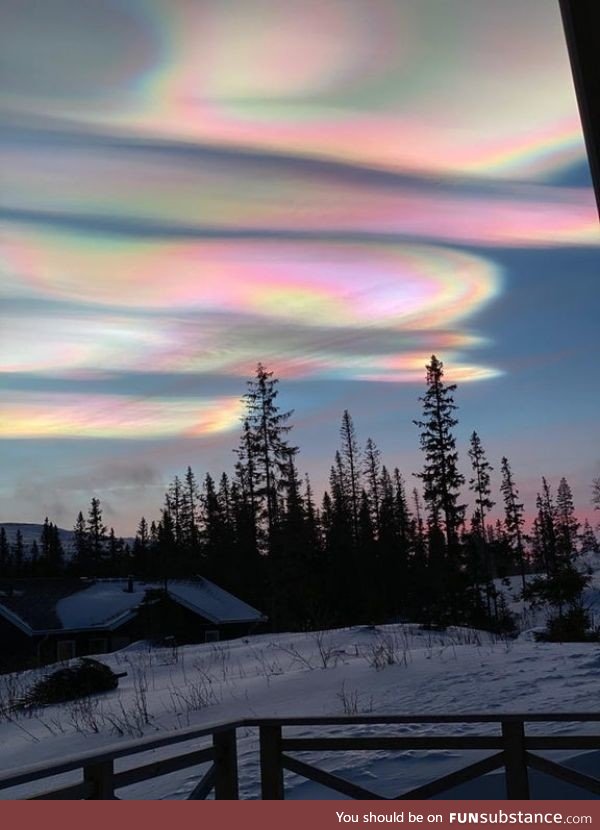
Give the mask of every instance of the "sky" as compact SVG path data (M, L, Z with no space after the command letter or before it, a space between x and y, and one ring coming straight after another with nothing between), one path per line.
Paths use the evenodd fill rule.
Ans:
M500 457L507 454L530 513L543 474L555 487L563 474L572 485L580 515L591 518L591 480L600 473L597 364L600 259L598 219L557 3L540 0L205 0L0 0L0 218L2 223L0 297L0 520L40 522L45 516L67 528L94 495L102 499L106 521L122 534L132 534L140 516L157 517L167 483L190 464L199 477L233 470L246 380L260 360L280 378L280 406L294 410L293 442L301 447L299 468L310 473L318 491L326 482L344 408L351 412L361 444L373 437L389 467L399 466L411 489L421 465L417 427L426 363L433 352L444 361L447 379L458 384L460 466L468 478L467 441L476 428L499 480Z

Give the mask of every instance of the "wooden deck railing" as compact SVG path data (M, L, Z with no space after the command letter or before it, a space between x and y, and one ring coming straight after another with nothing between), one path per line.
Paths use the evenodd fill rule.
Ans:
M586 775L536 754L540 750L600 750L600 735L527 735L526 726L531 723L581 722L600 722L600 713L555 714L362 716L250 719L215 724L199 729L181 730L159 738L147 738L64 759L57 763L36 765L0 776L0 797L10 797L10 789L42 782L59 775L81 771L78 780L52 789L26 794L27 799L117 799L117 790L184 769L209 764L197 781L188 799L204 799L213 792L216 799L239 799L237 731L240 727L258 729L260 760L260 794L261 799L281 799L285 798L284 771L288 770L351 798L381 800L382 796L300 759L290 753L309 752L440 750L476 750L494 753L485 758L414 789L402 792L394 799L427 799L498 769L504 769L507 799L530 799L528 770L533 769L600 796L600 779ZM400 735L388 734L327 736L322 734L324 727L343 726L352 732L356 727L404 725L409 724L495 724L500 728L497 735ZM115 761L170 746L200 742L206 744L175 755L138 766L115 771ZM309 736L288 735L288 730L309 727L315 732Z

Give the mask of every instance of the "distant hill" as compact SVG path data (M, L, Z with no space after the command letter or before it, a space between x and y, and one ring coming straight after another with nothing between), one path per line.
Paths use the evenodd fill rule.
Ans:
M4 528L9 544L13 544L16 538L17 530L21 531L25 548L25 555L28 556L30 547L34 540L40 544L40 538L44 524L28 523L0 522L0 527ZM58 528L59 535L62 543L65 554L68 558L75 553L74 544L74 531L62 528ZM130 537L126 537L122 540L130 545L133 545L134 539Z
M0 522L0 527L4 528L8 541L11 545L15 542L17 531L21 531L25 548L25 555L28 555L30 546L35 539L40 545L40 538L44 524L26 523ZM67 530L62 528L58 528L60 538L66 555L68 556L72 554L74 550L74 534L72 530Z

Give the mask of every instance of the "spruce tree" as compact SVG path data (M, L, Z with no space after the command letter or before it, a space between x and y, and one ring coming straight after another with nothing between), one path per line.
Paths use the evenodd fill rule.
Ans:
M342 461L341 468L345 483L344 488L348 494L352 524L353 537L356 541L358 530L358 522L360 489L360 453L357 441L353 422L348 410L344 410L340 429L341 445L341 457Z
M93 565L96 567L101 563L104 556L106 543L106 533L107 529L103 522L101 503L99 499L94 497L91 501L88 513L87 525L87 529L89 541L90 554Z
M451 556L456 556L458 549L458 531L464 517L464 506L458 503L460 489L465 481L464 476L458 471L458 455L453 430L458 422L453 413L457 409L452 394L456 388L454 384L446 385L444 381L443 363L434 354L426 368L427 392L420 399L423 404L423 419L413 422L421 429L420 441L425 457L424 471L416 475L423 481L424 498L429 510L430 525L445 532L447 549Z
M10 575L11 567L11 554L10 547L5 529L4 527L0 527L0 577L5 577Z
M193 470L188 465L184 481L183 505L182 514L182 521L185 543L191 552L196 552L199 544L200 532L199 528L200 512L200 491Z
M570 559L577 551L577 543L580 525L576 517L572 492L567 480L563 477L560 481L557 492L556 507L556 523L557 551L559 556L565 559Z
M150 576L150 569L149 553L150 545L150 532L147 521L143 515L138 525L133 546L133 565L138 575L143 576Z
M507 458L503 457L501 461L501 472L502 476L501 491L503 495L505 516L504 523L507 539L516 556L520 571L523 590L526 586L525 574L526 572L523 530L524 524L524 505L519 500L519 492L514 481L511 468Z
M592 502L595 510L600 510L600 477L598 477L593 480L592 485Z
M231 501L235 524L238 529L238 540L240 549L245 547L249 552L252 558L258 554L259 546L258 518L259 514L259 500L257 494L259 486L256 459L255 446L249 421L245 417L239 445L236 452L238 460L235 466L236 479L235 488L231 490Z
M475 495L476 506L473 523L477 534L486 542L486 516L496 503L491 499L490 474L493 468L486 459L484 448L478 435L474 430L471 436L468 454L471 460L473 476L469 481L469 488Z
M380 534L380 518L381 496L380 490L381 468L381 454L374 441L369 437L366 442L364 454L364 474L367 482L369 502L372 510L375 532L378 538Z
M580 549L582 553L600 553L600 544L587 518L584 522L583 528L580 537Z
M183 528L185 509L185 501L183 485L178 475L175 475L173 481L170 485L167 493L165 497L165 505L164 509L169 513L173 532L174 545L179 553L184 541L184 535Z
M39 560L39 549L38 545L37 540L34 539L30 545L29 564L29 568L32 576L38 576Z
M73 530L73 543L75 554L75 563L77 568L82 574L89 575L91 550L90 545L90 539L85 519L81 510L77 517Z
M23 535L20 529L17 529L12 549L12 555L14 572L16 576L22 576L24 567L25 553Z
M546 604L554 609L554 615L549 618L547 627L548 635L551 639L572 640L585 639L589 620L582 601L583 592L590 578L578 571L574 564L574 551L572 546L566 544L559 528L559 514L547 480L542 478L542 493L537 495L536 503L538 514L534 523L534 548L543 566L546 574L537 577L529 584L523 594L524 598L536 604ZM567 489L563 487L562 497L563 509L569 513Z
M262 525L265 554L271 552L276 540L276 532L279 520L280 492L285 486L285 476L290 454L296 454L297 448L289 445L286 437L292 427L288 422L294 411L281 412L276 401L278 394L278 379L259 362L256 371L255 378L247 382L248 389L244 397L246 408L246 421L249 428L249 441L253 456L256 485L255 494L259 508L259 521Z

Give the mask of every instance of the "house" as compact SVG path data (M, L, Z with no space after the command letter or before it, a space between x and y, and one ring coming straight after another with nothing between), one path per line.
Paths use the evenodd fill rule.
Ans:
M213 641L243 636L264 626L266 619L260 612L210 581L200 577L162 582L127 579L83 579L73 578L39 578L0 580L0 665L9 668L32 663L39 665L85 655L115 651L137 640L169 641L181 644Z

